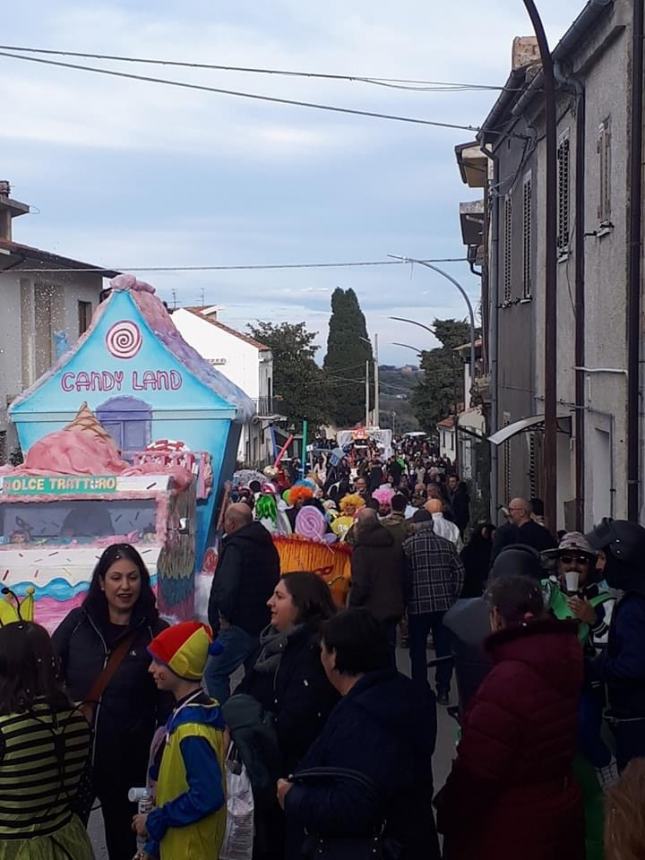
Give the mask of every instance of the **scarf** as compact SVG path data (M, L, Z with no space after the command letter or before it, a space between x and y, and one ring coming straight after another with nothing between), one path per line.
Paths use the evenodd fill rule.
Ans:
M260 642L260 649L258 657L253 667L255 671L261 674L274 674L278 669L284 652L290 638L300 632L306 625L301 624L287 632L280 632L270 625L265 628L261 633L259 638Z

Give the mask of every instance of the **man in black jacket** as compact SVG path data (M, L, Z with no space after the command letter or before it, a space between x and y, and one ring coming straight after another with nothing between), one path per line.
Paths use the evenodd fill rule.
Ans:
M447 485L447 499L453 515L453 520L458 527L462 536L470 520L470 501L466 484L456 475L449 475Z
M267 604L280 577L279 557L269 532L258 522L253 520L249 507L244 504L233 504L227 509L224 520L225 536L222 542L222 550L215 573L209 603L209 622L215 631L219 631L218 641L225 647L221 654L210 659L204 676L209 694L223 704L230 696L230 677L242 663L247 668L255 655L260 633L270 622L270 613Z
M516 498L511 501L509 506L510 522L499 527L496 532L493 545L491 562L493 562L505 546L520 544L532 547L540 553L557 547L557 543L547 528L535 521L531 516L532 512L531 507L527 500L520 498Z
M351 562L352 587L349 596L349 607L365 607L384 627L391 647L393 664L395 665L396 627L404 612L403 583L403 555L400 542L396 540L393 533L379 522L376 511L364 507L358 512L355 530L355 539Z

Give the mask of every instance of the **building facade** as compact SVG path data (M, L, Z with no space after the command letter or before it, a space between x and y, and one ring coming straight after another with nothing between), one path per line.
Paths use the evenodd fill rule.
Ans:
M630 147L632 140L632 4L626 0L590 0L553 51L557 83L557 164L558 168L557 221L557 351L558 465L557 528L585 529L604 516L627 516L627 408L629 288ZM541 68L527 38L515 41L513 67L505 89L485 121L479 140L482 152L490 159L491 176L486 187L487 226L484 232L488 274L486 361L490 382L489 428L493 444L493 511L514 496L541 497L545 359L545 195L546 151Z
M14 398L35 382L67 347L72 346L89 327L93 313L98 305L103 287L103 278L113 276L116 272L87 271L97 267L13 241L12 225L15 218L29 213L29 206L11 198L9 183L0 181L0 293L2 297L2 312L0 316L0 464L4 464L18 444L17 437L8 419L7 408Z

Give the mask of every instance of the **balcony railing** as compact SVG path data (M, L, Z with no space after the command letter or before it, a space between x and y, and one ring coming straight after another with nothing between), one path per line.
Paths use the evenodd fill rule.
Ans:
M254 399L254 401L257 415L262 418L268 418L280 414L280 409L281 399L273 396L264 396Z

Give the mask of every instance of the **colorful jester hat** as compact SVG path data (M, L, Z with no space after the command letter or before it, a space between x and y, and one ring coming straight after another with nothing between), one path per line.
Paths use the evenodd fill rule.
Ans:
M28 586L25 591L25 596L21 602L16 594L6 587L1 589L2 597L0 600L0 626L4 626L8 624L23 621L34 621L34 594L35 590L33 586Z
M153 660L166 666L177 676L187 681L198 681L202 678L208 657L221 653L223 649L221 643L214 641L211 628L207 625L193 621L186 621L165 629L150 642L148 650Z

